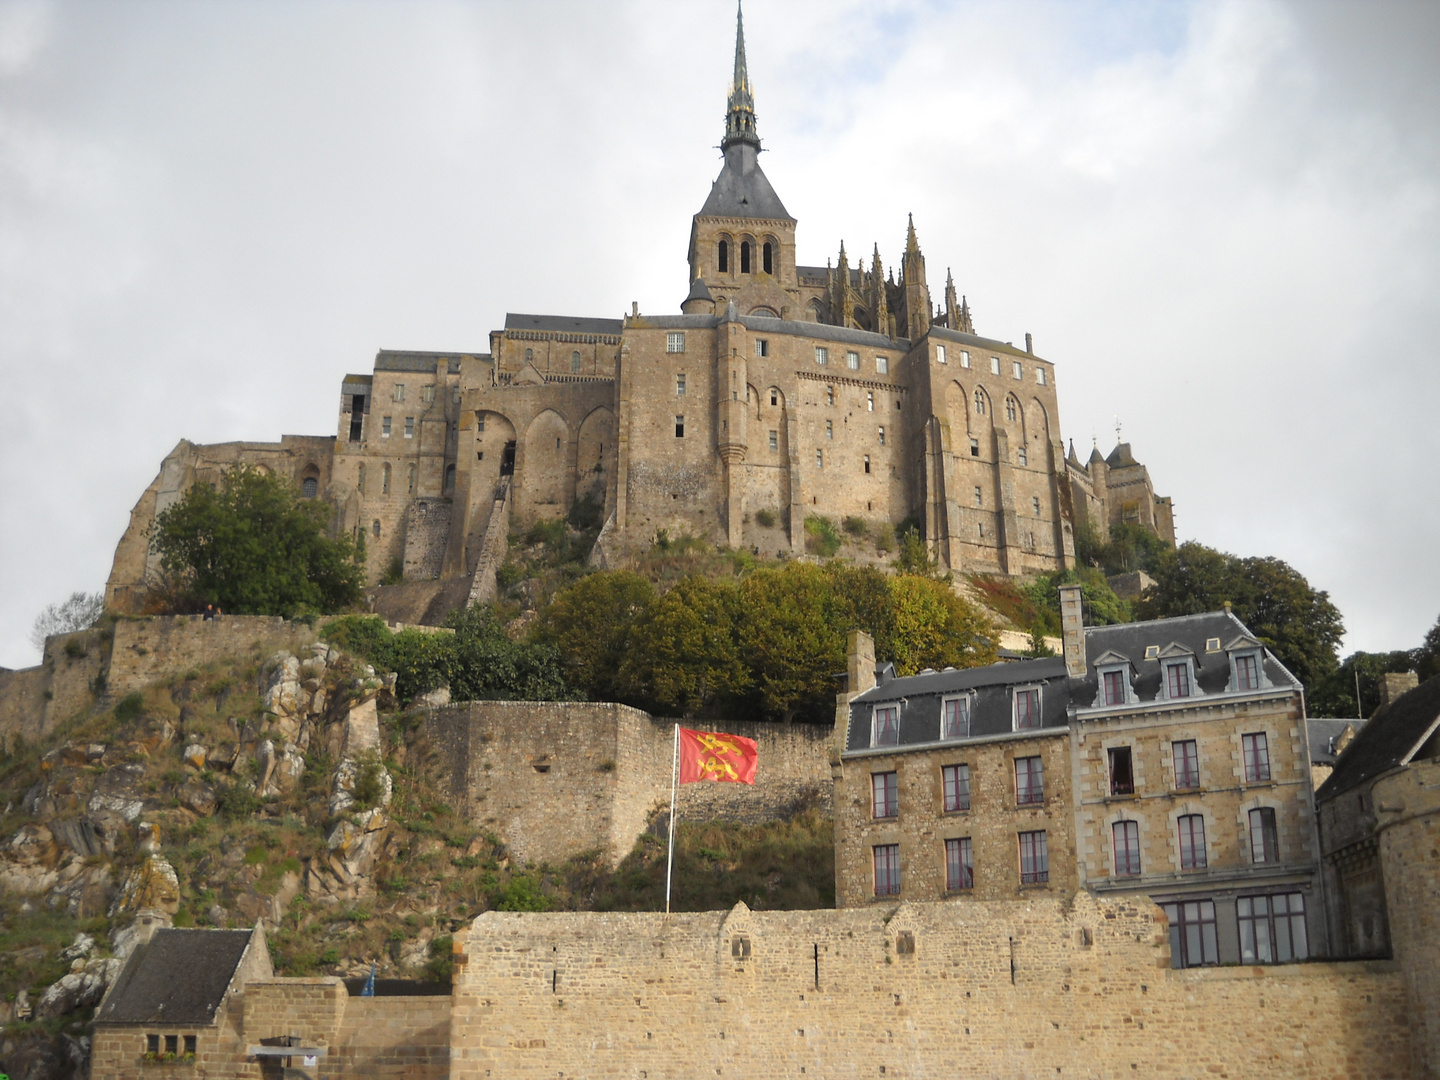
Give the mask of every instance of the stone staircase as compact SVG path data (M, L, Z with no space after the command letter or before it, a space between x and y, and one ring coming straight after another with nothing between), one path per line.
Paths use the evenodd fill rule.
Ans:
M504 477L495 490L493 503L479 550L471 580L468 606L493 600L496 594L496 571L508 555L509 500L511 496L511 477Z

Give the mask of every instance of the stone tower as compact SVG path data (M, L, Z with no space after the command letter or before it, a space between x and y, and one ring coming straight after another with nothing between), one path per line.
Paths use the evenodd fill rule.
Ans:
M923 336L930 329L932 305L926 279L924 258L921 254L912 215L908 219L906 246L902 267L903 304L901 312L905 321L901 331L905 336L913 340Z

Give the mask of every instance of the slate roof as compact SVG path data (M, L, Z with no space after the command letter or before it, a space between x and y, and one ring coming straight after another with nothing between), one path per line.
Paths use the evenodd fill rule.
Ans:
M966 333L941 326L932 325L928 331L928 335L941 340L952 341L977 347L997 351L1007 351L1012 355L1037 359L1042 359L1011 343L985 338L974 334Z
M1133 688L1140 704L1154 701L1159 693L1161 681L1161 657L1145 660L1146 647L1156 646L1161 654L1174 643L1194 654L1198 687L1204 695L1223 693L1230 682L1230 659L1224 650L1237 637L1250 631L1233 615L1222 611L1182 617L1086 628L1086 653L1089 666L1085 679L1072 688L1073 703L1080 709L1091 708L1097 696L1099 679L1094 662L1107 652L1117 653L1128 659L1135 668ZM1274 688L1300 689L1300 682L1266 649L1263 654L1263 672ZM1217 638L1221 648L1217 651L1207 651L1207 642Z
M793 221L759 165L755 148L738 142L725 150L725 162L698 216L748 218Z
M382 350L377 353L375 371L434 372L437 360L446 359L448 374L459 374L460 368L459 354L455 352L425 352L409 350Z
M623 327L623 320L615 319L507 313L504 328L508 330L531 330L553 332L591 334L619 335Z
M1419 749L1440 724L1440 676L1428 680L1398 698L1372 716L1336 761L1335 769L1317 792L1317 799L1327 799L1365 783L1398 766Z
M896 749L936 743L940 740L941 701L945 696L964 691L973 691L969 737L976 738L1011 733L1013 725L1013 708L1010 690L1012 686L1042 684L1042 730L1067 727L1066 671L1063 657L1050 657L929 673L892 679L860 695L852 703L846 746L847 752L870 749L871 719L874 705L901 700L899 743Z
M211 1025L251 938L253 930L161 929L157 930L149 943L136 948L94 1019L94 1023Z
M1357 735L1365 724L1365 720L1357 719L1329 718L1307 718L1306 725L1311 763L1318 765L1334 765L1338 757L1333 748L1334 741L1342 734L1346 727L1353 726Z
M741 316L739 320L748 330L758 333L800 336L823 342L854 344L876 349L908 351L910 347L909 339L893 339L884 335L856 329L800 320L788 320L762 315ZM725 316L701 314L643 315L637 320L631 320L631 328L670 329L711 329L720 325ZM849 374L842 364L835 376L842 377ZM815 368L818 374L827 369Z

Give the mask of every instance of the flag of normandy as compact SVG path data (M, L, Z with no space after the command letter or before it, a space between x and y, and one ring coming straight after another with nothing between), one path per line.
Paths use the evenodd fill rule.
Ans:
M757 744L754 739L722 733L696 731L679 728L680 754L679 782L684 783L703 781L738 782L754 784L758 758Z

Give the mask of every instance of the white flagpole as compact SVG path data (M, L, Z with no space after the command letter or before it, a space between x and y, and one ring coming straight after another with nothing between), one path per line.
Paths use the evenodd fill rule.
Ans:
M678 764L679 730L678 722L674 727L674 736L672 760L672 793L670 811L669 838L668 848L666 882L666 914L670 914L671 898L671 877L673 866L676 792L678 785Z

